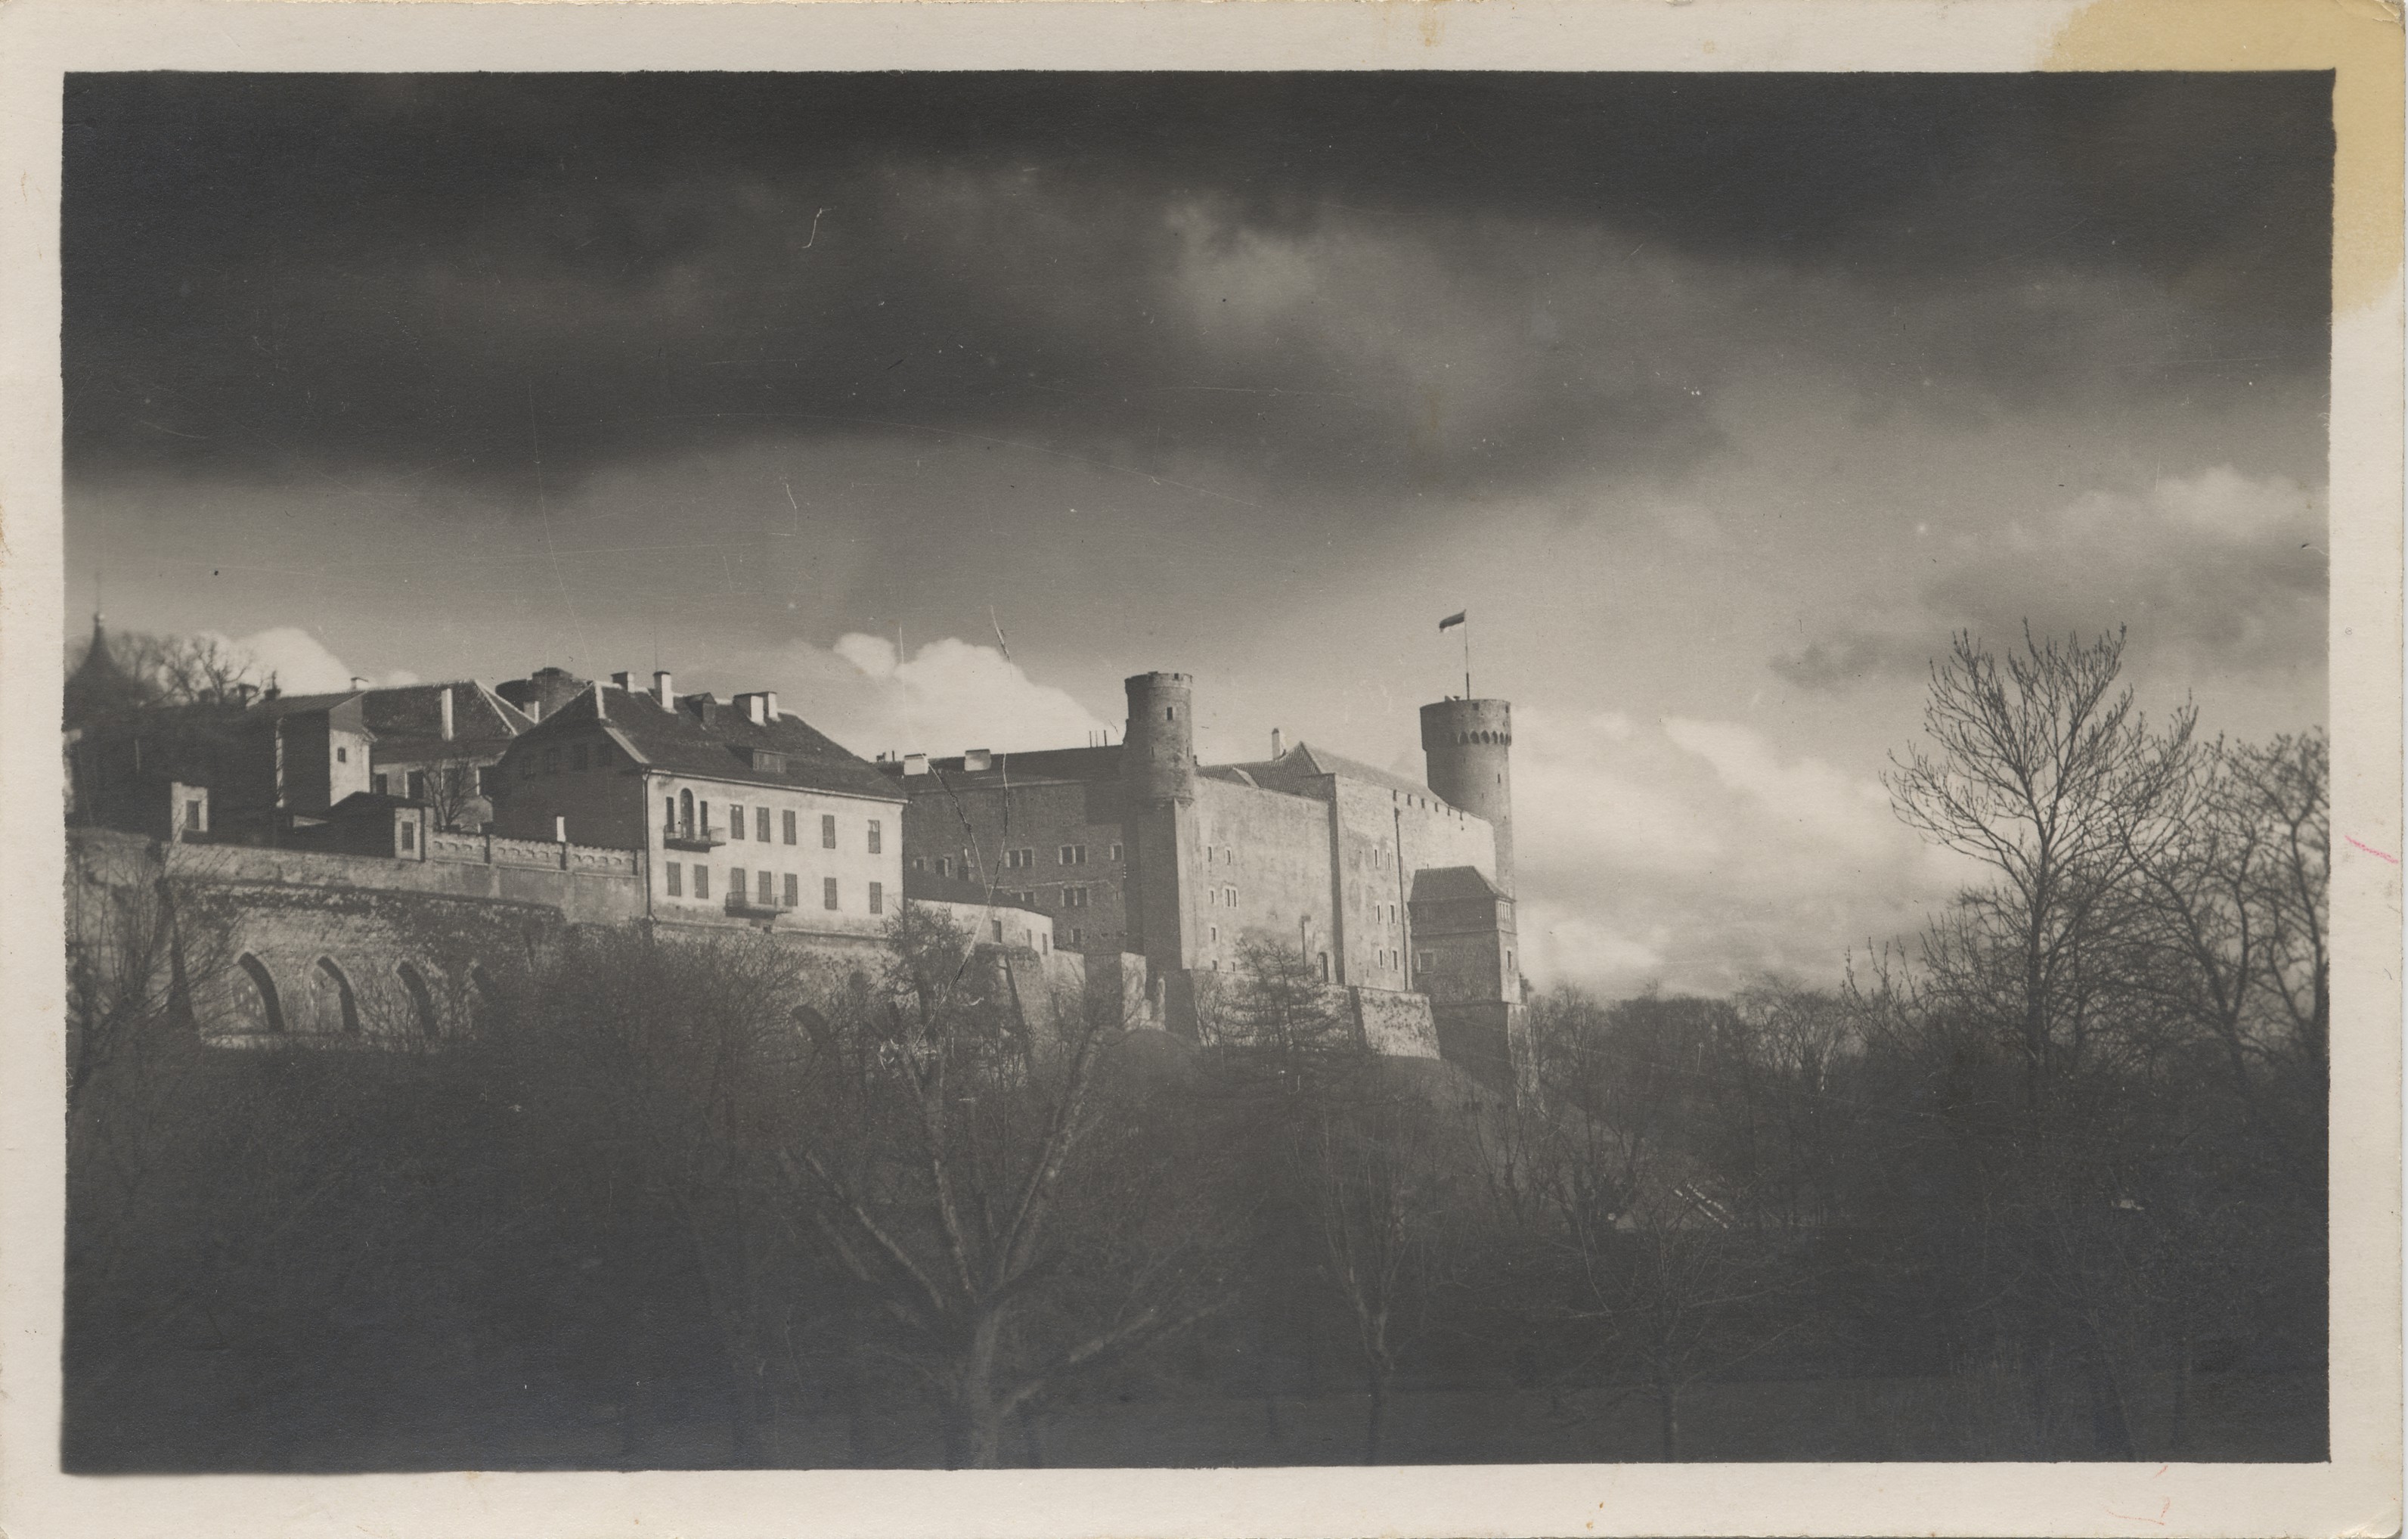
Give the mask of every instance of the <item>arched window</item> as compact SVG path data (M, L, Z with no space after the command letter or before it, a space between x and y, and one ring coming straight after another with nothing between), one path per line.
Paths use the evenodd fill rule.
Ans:
M360 1027L355 997L346 975L331 958L322 956L316 963L311 978L316 1005L316 1020L322 1029L330 1019L338 1022L338 1029L346 1034L357 1034Z
M277 988L265 966L253 955L245 952L238 959L238 969L246 976L255 991L255 1003L246 1000L251 1006L245 1013L250 1018L249 1024L257 1029L279 1033L287 1029Z
M403 961L397 966L396 972L409 999L415 1024L422 1037L431 1041L440 1035L435 1002L423 974L412 962Z
M679 794L679 813L678 822L681 832L687 837L692 838L695 819L695 802L691 790L681 790Z

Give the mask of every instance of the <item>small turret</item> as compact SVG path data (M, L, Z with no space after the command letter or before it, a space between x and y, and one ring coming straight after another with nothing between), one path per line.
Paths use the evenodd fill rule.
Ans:
M1453 698L1421 707L1421 726L1428 785L1450 804L1488 822L1496 833L1496 886L1509 898L1513 892L1510 749L1512 742L1511 702L1499 699Z
M1125 683L1128 707L1122 775L1134 801L1140 805L1186 804L1194 801L1196 778L1192 712L1192 677L1183 673L1155 672L1131 676Z

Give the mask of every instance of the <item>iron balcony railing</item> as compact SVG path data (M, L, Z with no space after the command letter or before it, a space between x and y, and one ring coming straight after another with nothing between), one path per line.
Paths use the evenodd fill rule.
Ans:
M724 831L707 825L681 824L664 825L663 841L665 847L682 851L706 852L723 846L726 841Z

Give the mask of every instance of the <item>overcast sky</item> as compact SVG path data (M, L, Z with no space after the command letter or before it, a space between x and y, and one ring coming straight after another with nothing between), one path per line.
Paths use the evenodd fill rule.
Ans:
M1418 769L1415 707L1462 687L1460 649L1436 620L1468 607L1476 692L1513 699L1523 934L1539 973L1606 987L1730 988L1764 972L1828 981L1849 947L1910 929L1958 877L1898 827L1875 777L1916 729L1927 663L1952 632L2129 628L2131 674L2157 709L2192 693L2211 728L2260 737L2324 715L2329 76L1781 77L1777 76L79 77L67 88L64 226L69 610L79 630L96 573L112 625L244 639L295 688L376 679L674 669L682 688L766 688L860 752L1074 745L1120 719L1125 674L1192 671L1207 757L1259 756L1272 728L1388 766Z

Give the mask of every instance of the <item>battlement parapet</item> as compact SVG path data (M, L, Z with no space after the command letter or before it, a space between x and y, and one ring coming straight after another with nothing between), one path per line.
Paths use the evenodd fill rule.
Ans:
M615 876L632 880L638 874L638 851L511 838L490 835L433 831L426 838L427 861L503 866L534 870L561 870Z

